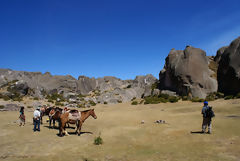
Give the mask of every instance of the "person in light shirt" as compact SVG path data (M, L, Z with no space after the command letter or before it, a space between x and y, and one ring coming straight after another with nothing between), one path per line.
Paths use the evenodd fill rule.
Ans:
M40 131L40 115L41 117L40 111L40 107L36 107L38 108L34 111L33 117L34 123L34 130L33 128L34 132L36 131Z

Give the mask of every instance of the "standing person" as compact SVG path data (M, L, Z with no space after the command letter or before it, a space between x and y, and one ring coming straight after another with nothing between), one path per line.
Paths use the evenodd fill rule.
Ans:
M24 127L25 123L25 117L24 112L24 108L23 105L20 109L20 117L19 115L20 122L19 126L22 126L23 125Z
M34 118L33 116L34 124L34 133L36 130L40 131L40 118L41 116L40 111L40 107L38 106L36 110L34 112ZM36 128L37 125L37 130Z
M208 125L208 132L206 133L210 134L211 134L211 125L212 117L213 117L215 116L213 110L211 109L213 108L208 106L208 102L206 101L204 101L204 105L202 109L203 120L202 125L202 133L205 133L207 127Z

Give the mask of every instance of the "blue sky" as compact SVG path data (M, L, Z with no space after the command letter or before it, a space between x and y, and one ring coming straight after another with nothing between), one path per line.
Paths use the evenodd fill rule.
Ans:
M187 0L118 0L30 0L0 0L0 68L9 68L15 70L49 72L55 75L63 75L70 74L76 78L80 75L92 77L114 76L124 79L134 79L136 75L152 74L158 78L159 71L163 68L166 56L172 48L183 50L187 44L196 47L201 48L207 52L207 55L215 55L217 49L228 44L240 35L240 12L239 8L240 4L240 0L213 0L209 1L203 0L199 1Z

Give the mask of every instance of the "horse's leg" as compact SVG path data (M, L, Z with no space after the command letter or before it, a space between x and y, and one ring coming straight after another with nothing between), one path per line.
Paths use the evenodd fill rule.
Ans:
M81 132L82 122L80 121L78 121L78 136L80 136Z
M49 116L49 127L51 127L52 117Z
M76 124L75 129L75 133L76 135L78 131L78 127L79 121L76 121L76 122L75 126Z
M55 128L55 119L53 119L53 128Z
M42 119L42 114L40 117L41 124L43 124Z

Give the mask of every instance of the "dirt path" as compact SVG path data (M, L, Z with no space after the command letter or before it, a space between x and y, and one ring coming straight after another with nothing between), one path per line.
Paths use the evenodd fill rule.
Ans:
M25 127L20 127L14 122L18 117L18 112L0 112L0 160L8 161L9 160L19 160L60 161L92 160L131 161L137 160L141 161L176 160L192 161L203 160L240 160L240 100L233 100L227 101L219 100L210 103L213 107L217 117L213 120L213 135L191 134L191 131L197 132L201 130L201 116L200 114L202 103L181 102L173 104L169 103L154 105L141 105L133 106L129 104L107 105L98 105L95 109L98 119L89 118L84 124L82 130L83 134L81 136L73 135L62 137L57 137L58 129L48 129L46 122L41 127L41 132L32 132L32 112L26 112L27 123ZM105 144L98 146L93 144L94 138L100 134ZM157 124L152 122L160 119L165 120L168 124ZM145 124L140 124L143 119ZM73 132L74 128L67 131Z

